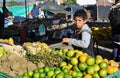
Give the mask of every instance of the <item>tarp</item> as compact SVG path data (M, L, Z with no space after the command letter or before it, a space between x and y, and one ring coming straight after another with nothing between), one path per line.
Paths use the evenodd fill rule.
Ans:
M80 5L95 5L96 4L96 0L76 0L76 3Z
M8 10L13 13L14 17L15 16L27 17L26 16L25 6L14 6L12 7L7 7ZM27 16L28 14L31 10L32 10L33 6L32 4L31 6L27 6ZM1 7L0 10L2 12L3 12Z
M40 4L42 3L38 4L38 7L40 7L44 10L46 10L56 14L59 13L64 13L68 15L70 15L72 13L63 9L65 8L61 6L56 4L57 3L49 2L43 2L45 3Z

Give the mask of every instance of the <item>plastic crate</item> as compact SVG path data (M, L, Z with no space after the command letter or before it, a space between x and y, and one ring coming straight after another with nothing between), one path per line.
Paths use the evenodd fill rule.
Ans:
M106 78L120 78L120 71L119 71L117 72L116 72L112 74L105 77Z
M0 78L19 78L19 76L11 76L5 73L1 72L0 73Z

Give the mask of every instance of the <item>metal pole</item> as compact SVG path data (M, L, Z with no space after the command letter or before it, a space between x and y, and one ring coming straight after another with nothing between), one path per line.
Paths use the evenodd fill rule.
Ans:
M25 6L26 18L27 20L27 0L25 0Z
M5 12L6 0L3 0L3 15L4 19L3 17L3 23L6 23L5 22ZM4 38L4 24L3 25L1 28L2 33L0 34L2 34L2 38Z

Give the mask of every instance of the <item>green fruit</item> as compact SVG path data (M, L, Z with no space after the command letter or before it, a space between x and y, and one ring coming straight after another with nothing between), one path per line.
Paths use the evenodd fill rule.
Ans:
M77 77L77 71L73 71L72 74L71 74L73 78Z
M51 69L50 68L49 66L45 66L44 69L45 72L47 72Z
M92 75L93 77L94 78L100 78L99 74L96 72Z
M64 68L63 71L65 74L68 74L69 70L68 68Z
M91 66L90 65L87 69L87 73L89 74L93 74L94 72L94 68Z
M69 50L67 53L67 57L73 57L75 53L75 51L73 50Z
M33 72L33 78L39 78L39 72L35 72L34 74Z
M107 70L106 69L102 69L99 71L99 75L102 77L108 76L107 75Z
M80 64L79 62L79 69L82 71L86 70L87 66L88 67L86 63L85 62L81 62Z
M38 71L40 73L44 72L44 68L39 68Z
M46 73L40 73L40 78L45 78L46 77Z
M54 75L54 71L52 70L51 70L47 72L47 76L52 77Z
M78 71L77 73L77 77L82 78L83 74L81 71Z
M103 61L104 62L101 62L99 66L100 66L101 69L105 69L108 68L108 64L107 63Z
M87 64L90 65L94 65L95 63L95 59L92 57L88 57L86 61Z
M30 69L27 73L29 77L32 77L33 73L32 69L31 71Z

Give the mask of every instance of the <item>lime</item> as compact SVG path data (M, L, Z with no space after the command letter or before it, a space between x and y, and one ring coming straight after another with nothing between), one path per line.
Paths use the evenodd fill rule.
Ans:
M33 73L32 69L31 71L30 69L27 73L29 77L32 77Z
M34 74L33 72L33 78L39 78L39 72L35 72Z
M82 71L86 70L87 66L88 65L84 62L80 62L82 63L79 63L79 69Z
M71 75L72 75L73 78L76 78L77 76L77 71L73 71Z
M38 69L39 73L40 73L44 72L44 68L40 68Z
M47 76L52 77L54 75L54 71L52 70L51 70L47 72Z
M51 69L50 68L49 66L45 66L44 69L45 72L47 72Z

